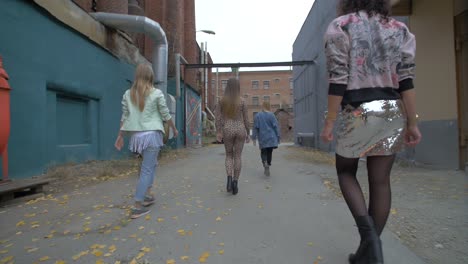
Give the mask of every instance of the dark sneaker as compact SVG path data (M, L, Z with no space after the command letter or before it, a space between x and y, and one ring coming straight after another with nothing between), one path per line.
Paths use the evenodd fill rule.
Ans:
M131 219L135 219L145 215L149 213L150 211L149 209L143 208L132 208L131 217Z
M270 176L270 166L267 165L263 168L265 168L264 172L265 176Z
M156 202L155 201L155 200L154 196L146 195L148 196L145 196L144 200L142 204L142 205L146 207L151 205Z

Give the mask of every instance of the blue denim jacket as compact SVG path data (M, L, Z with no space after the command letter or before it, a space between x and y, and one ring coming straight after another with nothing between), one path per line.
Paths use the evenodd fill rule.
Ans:
M278 122L274 114L270 112L263 111L258 113L255 117L254 122L252 137L253 141L258 139L259 146L261 149L266 148L277 148L280 140L280 134Z

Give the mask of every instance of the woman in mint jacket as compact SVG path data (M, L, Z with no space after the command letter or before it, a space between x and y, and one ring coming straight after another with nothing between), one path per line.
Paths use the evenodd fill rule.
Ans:
M166 103L164 94L153 86L153 71L151 66L147 64L139 64L136 70L135 79L131 89L127 90L123 96L122 103L122 115L120 129L114 146L120 151L124 145L123 132L130 135L129 147L130 151L142 155L143 159L141 164L139 180L137 184L135 198L135 204L131 214L131 218L138 218L150 212L147 207L154 203L154 198L151 193L151 189L154 179L156 171L158 154L163 145L163 138L165 132L163 122L166 122L174 132L174 137L178 137L178 131L175 126Z

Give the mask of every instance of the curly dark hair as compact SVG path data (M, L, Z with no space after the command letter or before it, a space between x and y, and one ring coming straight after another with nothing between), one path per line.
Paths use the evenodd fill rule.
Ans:
M391 5L390 0L340 0L338 7L338 11L339 15L343 15L347 14L354 13L361 11L365 11L371 16L379 14L383 16L384 18L388 18L391 14Z

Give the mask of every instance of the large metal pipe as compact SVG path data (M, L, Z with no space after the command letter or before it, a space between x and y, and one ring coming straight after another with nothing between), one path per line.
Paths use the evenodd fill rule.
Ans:
M146 17L142 16L127 15L119 14L98 12L91 14L95 19L107 26L118 29L134 32L140 32L145 34L152 38L154 45L152 57L153 61L153 69L156 83L161 91L167 96L167 79L168 57L168 44L165 32L158 23Z

